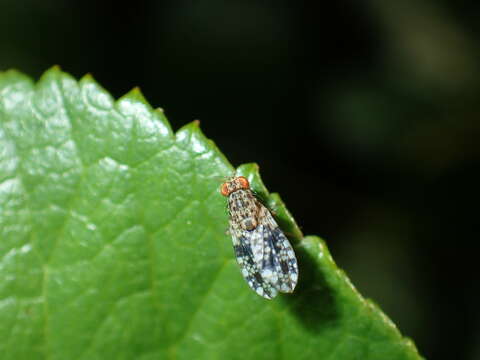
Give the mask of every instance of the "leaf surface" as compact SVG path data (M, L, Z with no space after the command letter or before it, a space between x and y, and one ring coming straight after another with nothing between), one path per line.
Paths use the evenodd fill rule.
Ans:
M54 67L36 83L17 71L0 72L0 279L0 351L3 359L310 359L420 359L416 348L373 303L361 297L345 275L334 263L324 242L316 237L304 237L277 194L268 194L254 164L243 165L236 172L250 178L253 188L275 213L280 224L296 248L300 269L300 282L295 292L269 301L257 296L243 280L233 256L231 241L226 232L228 218L225 199L219 193L220 179L232 175L235 170L212 142L203 135L196 121L173 133L162 111L152 109L137 88L116 101L89 76L78 81Z

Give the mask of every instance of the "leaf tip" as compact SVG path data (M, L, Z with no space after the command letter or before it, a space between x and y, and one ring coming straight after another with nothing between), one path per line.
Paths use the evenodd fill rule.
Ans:
M182 142L184 142L186 139L199 134L204 137L204 136L199 127L199 122L195 120L183 126L179 129L178 129L176 133L177 141Z
M119 101L122 100L126 99L138 101L148 105L150 105L143 94L140 88L141 87L136 86L133 88L119 99Z
M57 80L67 78L71 78L71 75L63 71L59 65L53 65L53 66L46 70L41 76L37 84L37 85L43 83L41 82L45 82L48 83L50 79L51 80Z
M188 147L196 153L203 154L212 151L218 151L214 143L205 136L200 128L200 124L199 120L195 120L180 128L176 133L176 140L177 144L183 144L183 146Z
M40 76L40 80L45 79L56 76L62 73L62 71L59 65L54 65L50 67L50 68L43 72L44 73Z
M79 82L82 83L96 82L95 81L95 79L91 72L90 74L90 72L87 73L81 77Z
M56 64L52 66L45 72L53 71L51 72L62 72L61 66L57 64Z

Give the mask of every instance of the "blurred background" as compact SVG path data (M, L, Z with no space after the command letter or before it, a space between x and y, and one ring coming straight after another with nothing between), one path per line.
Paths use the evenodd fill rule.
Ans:
M340 1L234 0L183 0L130 2L127 7L113 1L27 0L0 0L0 71L15 67L36 79L54 63L78 78L89 72L117 98L138 85L154 107L163 107L174 129L198 118L206 135L213 140L236 167L245 162L258 162L267 188L280 194L306 234L316 234L325 238L339 266L344 268L362 294L375 300L406 335L413 338L424 357L439 359L480 359L480 342L478 235L480 128L479 120L480 102L480 3L467 1L391 0Z

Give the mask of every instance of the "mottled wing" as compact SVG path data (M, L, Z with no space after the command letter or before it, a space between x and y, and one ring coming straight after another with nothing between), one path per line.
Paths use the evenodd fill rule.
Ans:
M260 204L259 219L263 227L262 231L263 247L262 277L274 286L278 291L288 293L293 292L298 280L298 266L294 251L290 243L268 210L264 206Z
M254 245L259 243L261 234L260 227L258 227L251 231L241 229L234 223L230 221L230 231L232 238L236 259L240 267L241 272L248 284L256 293L268 299L270 299L276 296L278 292L274 285L267 281L262 275L262 262L257 260L259 259L258 248ZM254 256L254 248L256 253Z

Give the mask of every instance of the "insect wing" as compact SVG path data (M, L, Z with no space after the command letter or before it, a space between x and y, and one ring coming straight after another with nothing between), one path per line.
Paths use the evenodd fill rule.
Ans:
M298 277L298 266L294 251L290 243L268 210L264 206L261 210L264 226L263 232L264 252L264 258L262 266L264 269L264 275L270 276L270 281L278 291L288 293L293 291L297 283ZM269 269L272 269L273 273L271 276Z
M252 243L252 239L256 238L259 228L252 231L241 231L233 225L230 225L230 230L232 237L236 259L240 267L242 275L245 279L250 288L260 295L268 299L270 299L276 296L278 292L276 288L270 283L266 282L262 276L260 268L261 262L256 261L253 251ZM248 234L243 234L245 232Z
M268 210L261 204L259 204L259 225L253 230L249 231L240 229L232 222L230 227L236 258L241 270L243 276L251 288L260 295L268 299L270 299L277 295L278 291L288 293L293 291L296 285L298 278L298 267L296 258L294 252L290 243L277 224Z

